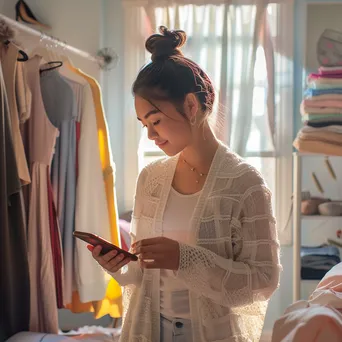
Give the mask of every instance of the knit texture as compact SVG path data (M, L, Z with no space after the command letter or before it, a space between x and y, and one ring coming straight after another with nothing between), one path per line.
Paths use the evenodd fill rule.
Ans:
M193 334L193 341L200 342L236 342L259 341L269 298L278 286L281 267L279 263L279 245L271 203L271 194L259 172L223 145L219 145L194 212L191 228L195 244L191 245L180 243L180 264L176 275L190 291L190 306ZM130 342L153 342L160 340L160 304L159 292L160 270L141 270L138 263L132 263L112 276L124 287L124 322L121 341ZM177 156L160 160L149 165L143 170L138 179L131 231L133 241L162 235L163 215L178 159Z

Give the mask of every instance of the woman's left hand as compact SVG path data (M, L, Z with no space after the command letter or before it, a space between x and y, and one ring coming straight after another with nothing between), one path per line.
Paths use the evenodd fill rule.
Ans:
M177 241L164 237L158 237L154 238L144 239L132 244L133 253L139 255L139 260L142 267L148 269L161 269L178 270L179 266L179 244Z

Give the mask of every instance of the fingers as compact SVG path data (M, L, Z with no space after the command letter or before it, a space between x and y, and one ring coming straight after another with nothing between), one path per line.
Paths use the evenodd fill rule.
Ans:
M126 257L127 258L125 258L115 266L113 266L110 270L109 268L109 272L114 273L121 269L121 268L127 264L131 261L131 259Z
M148 246L159 245L166 241L167 239L164 237L155 237L153 238L152 238L140 240L132 244L132 248L139 248L143 246L147 247Z
M155 244L153 245L147 245L149 246L141 245L136 245L133 249L133 253L137 255L141 254L150 253L160 254L164 254L166 249L165 245L159 244Z
M152 251L148 251L146 252L138 253L139 259L142 260L150 260L159 259L163 257L164 256L160 253L156 253Z
M162 261L158 260L151 261L147 261L139 260L140 264L141 267L147 269L159 269L163 268L163 264Z
M127 260L125 260L125 256L122 254L120 254L116 256L107 261L102 261L104 262L101 266L110 272L115 272L119 270L122 266L121 265L125 264L122 262Z
M102 251L102 246L98 245L97 247L96 245L93 249L92 254L95 259L98 260L99 256L100 258L101 249Z
M118 252L115 250L113 250L109 252L108 253L103 255L102 258L103 262L107 263L108 262L113 259L113 258L117 256Z
M132 260L129 258L125 257L125 255L121 253L118 256L118 252L115 250L113 250L103 255L100 254L102 249L101 246L97 246L92 250L92 254L94 258L103 268L112 273L116 272L121 268L130 262Z

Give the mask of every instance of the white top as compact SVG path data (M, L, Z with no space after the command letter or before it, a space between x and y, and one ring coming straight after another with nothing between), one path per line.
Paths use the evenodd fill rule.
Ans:
M179 194L172 186L165 209L163 221L163 236L176 240L183 243L191 244L190 231L190 225L192 216L200 194L200 192L190 195ZM160 270L160 311L164 316L176 318L190 319L189 294L188 288L175 276L173 271L169 270Z
M75 230L93 233L102 237L107 240L111 240L111 232L106 194L99 148L95 106L90 85L86 82L82 84L78 84L72 79L70 84L81 101L80 104L80 138L78 148L78 175L76 191L75 224ZM110 278L93 258L85 246L84 242L79 239L75 239L75 278L78 292L82 303L102 300L105 296Z
M190 226L190 234L194 241L193 245L180 242L179 268L175 275L189 290L192 333L193 342L236 342L259 341L262 330L269 298L278 287L281 268L279 261L279 245L271 203L271 194L259 172L221 143L217 150L194 211ZM132 262L119 271L111 274L124 288L124 317L122 331L120 338L121 342L155 342L160 340L160 269L141 269L138 262ZM161 159L145 167L140 174L137 183L135 201L132 218L131 233L133 241L162 235L163 218L179 155Z

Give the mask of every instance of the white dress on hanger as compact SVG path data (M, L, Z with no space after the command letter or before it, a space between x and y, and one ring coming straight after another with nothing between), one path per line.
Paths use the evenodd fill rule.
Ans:
M78 148L78 171L76 196L75 230L93 233L98 235L108 240L111 240L111 234L106 195L99 149L95 106L90 85L84 78L74 73L64 65L59 70L60 73L70 85L74 91L78 108L78 116L77 120L80 124L80 138ZM75 279L81 302L85 302L101 300L104 298L110 278L103 270L93 259L91 254L87 249L85 243L76 239L75 262Z

